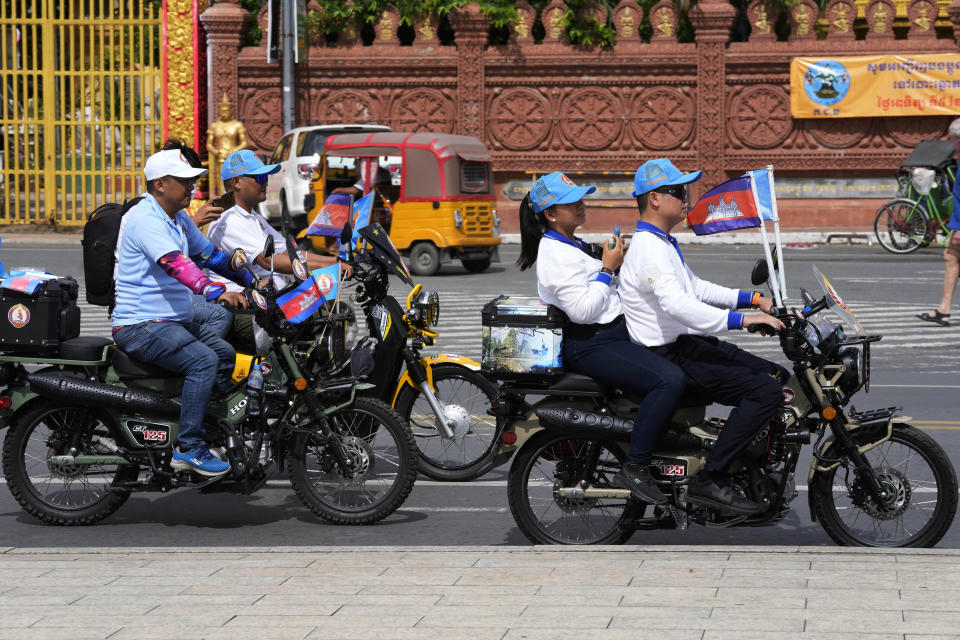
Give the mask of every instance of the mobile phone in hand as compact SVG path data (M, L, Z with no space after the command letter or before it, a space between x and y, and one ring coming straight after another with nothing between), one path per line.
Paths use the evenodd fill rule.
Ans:
M612 250L616 247L616 242L615 238L619 238L621 229L619 226L614 228L613 233L614 238L608 239L608 248Z

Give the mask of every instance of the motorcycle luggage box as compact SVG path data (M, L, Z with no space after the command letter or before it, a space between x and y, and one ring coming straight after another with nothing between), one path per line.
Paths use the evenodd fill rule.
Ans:
M482 371L491 378L518 382L541 381L563 374L562 357L563 328L567 320L563 312L535 297L519 297L502 295L484 305L482 312L482 340L481 363Z
M77 304L78 292L78 282L70 277L47 280L32 294L0 286L0 352L32 352L48 354L57 352L62 341L78 337L80 330L80 310Z

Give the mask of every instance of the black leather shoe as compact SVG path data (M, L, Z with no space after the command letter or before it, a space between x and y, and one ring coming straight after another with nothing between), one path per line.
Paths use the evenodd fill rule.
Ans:
M647 465L630 462L626 462L621 469L612 479L612 483L619 487L630 490L633 497L649 504L664 504L668 502L667 497L661 492L652 478Z
M758 513L765 509L762 505L743 496L733 488L729 481L718 480L704 472L700 472L691 481L687 493L688 502L699 505L711 507L726 513L741 515L750 515Z

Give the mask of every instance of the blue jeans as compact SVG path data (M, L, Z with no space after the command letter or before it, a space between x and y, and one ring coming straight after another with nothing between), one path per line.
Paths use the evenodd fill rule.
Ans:
M643 396L634 421L628 458L635 463L649 464L654 446L658 437L666 428L679 403L686 386L686 377L681 368L642 345L631 342L624 317L620 317L606 325L569 325L564 336L564 364L570 369L596 379L629 395Z
M171 322L145 322L123 328L113 336L117 346L133 358L140 361L153 364L185 376L181 397L181 411L178 432L178 441L181 450L186 451L205 444L205 429L203 425L203 418L215 383L221 391L228 388L235 361L235 350L204 323L192 321L187 323Z
M218 337L223 338L232 326L233 318L233 314L221 305L205 301L202 296L194 296L192 321L207 326Z

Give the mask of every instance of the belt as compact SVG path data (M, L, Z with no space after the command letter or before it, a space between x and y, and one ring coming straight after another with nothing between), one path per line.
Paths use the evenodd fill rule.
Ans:
M577 338L584 338L592 336L602 329L611 328L625 321L624 315L621 315L610 322L606 323L585 324L569 323L566 329L567 335Z

